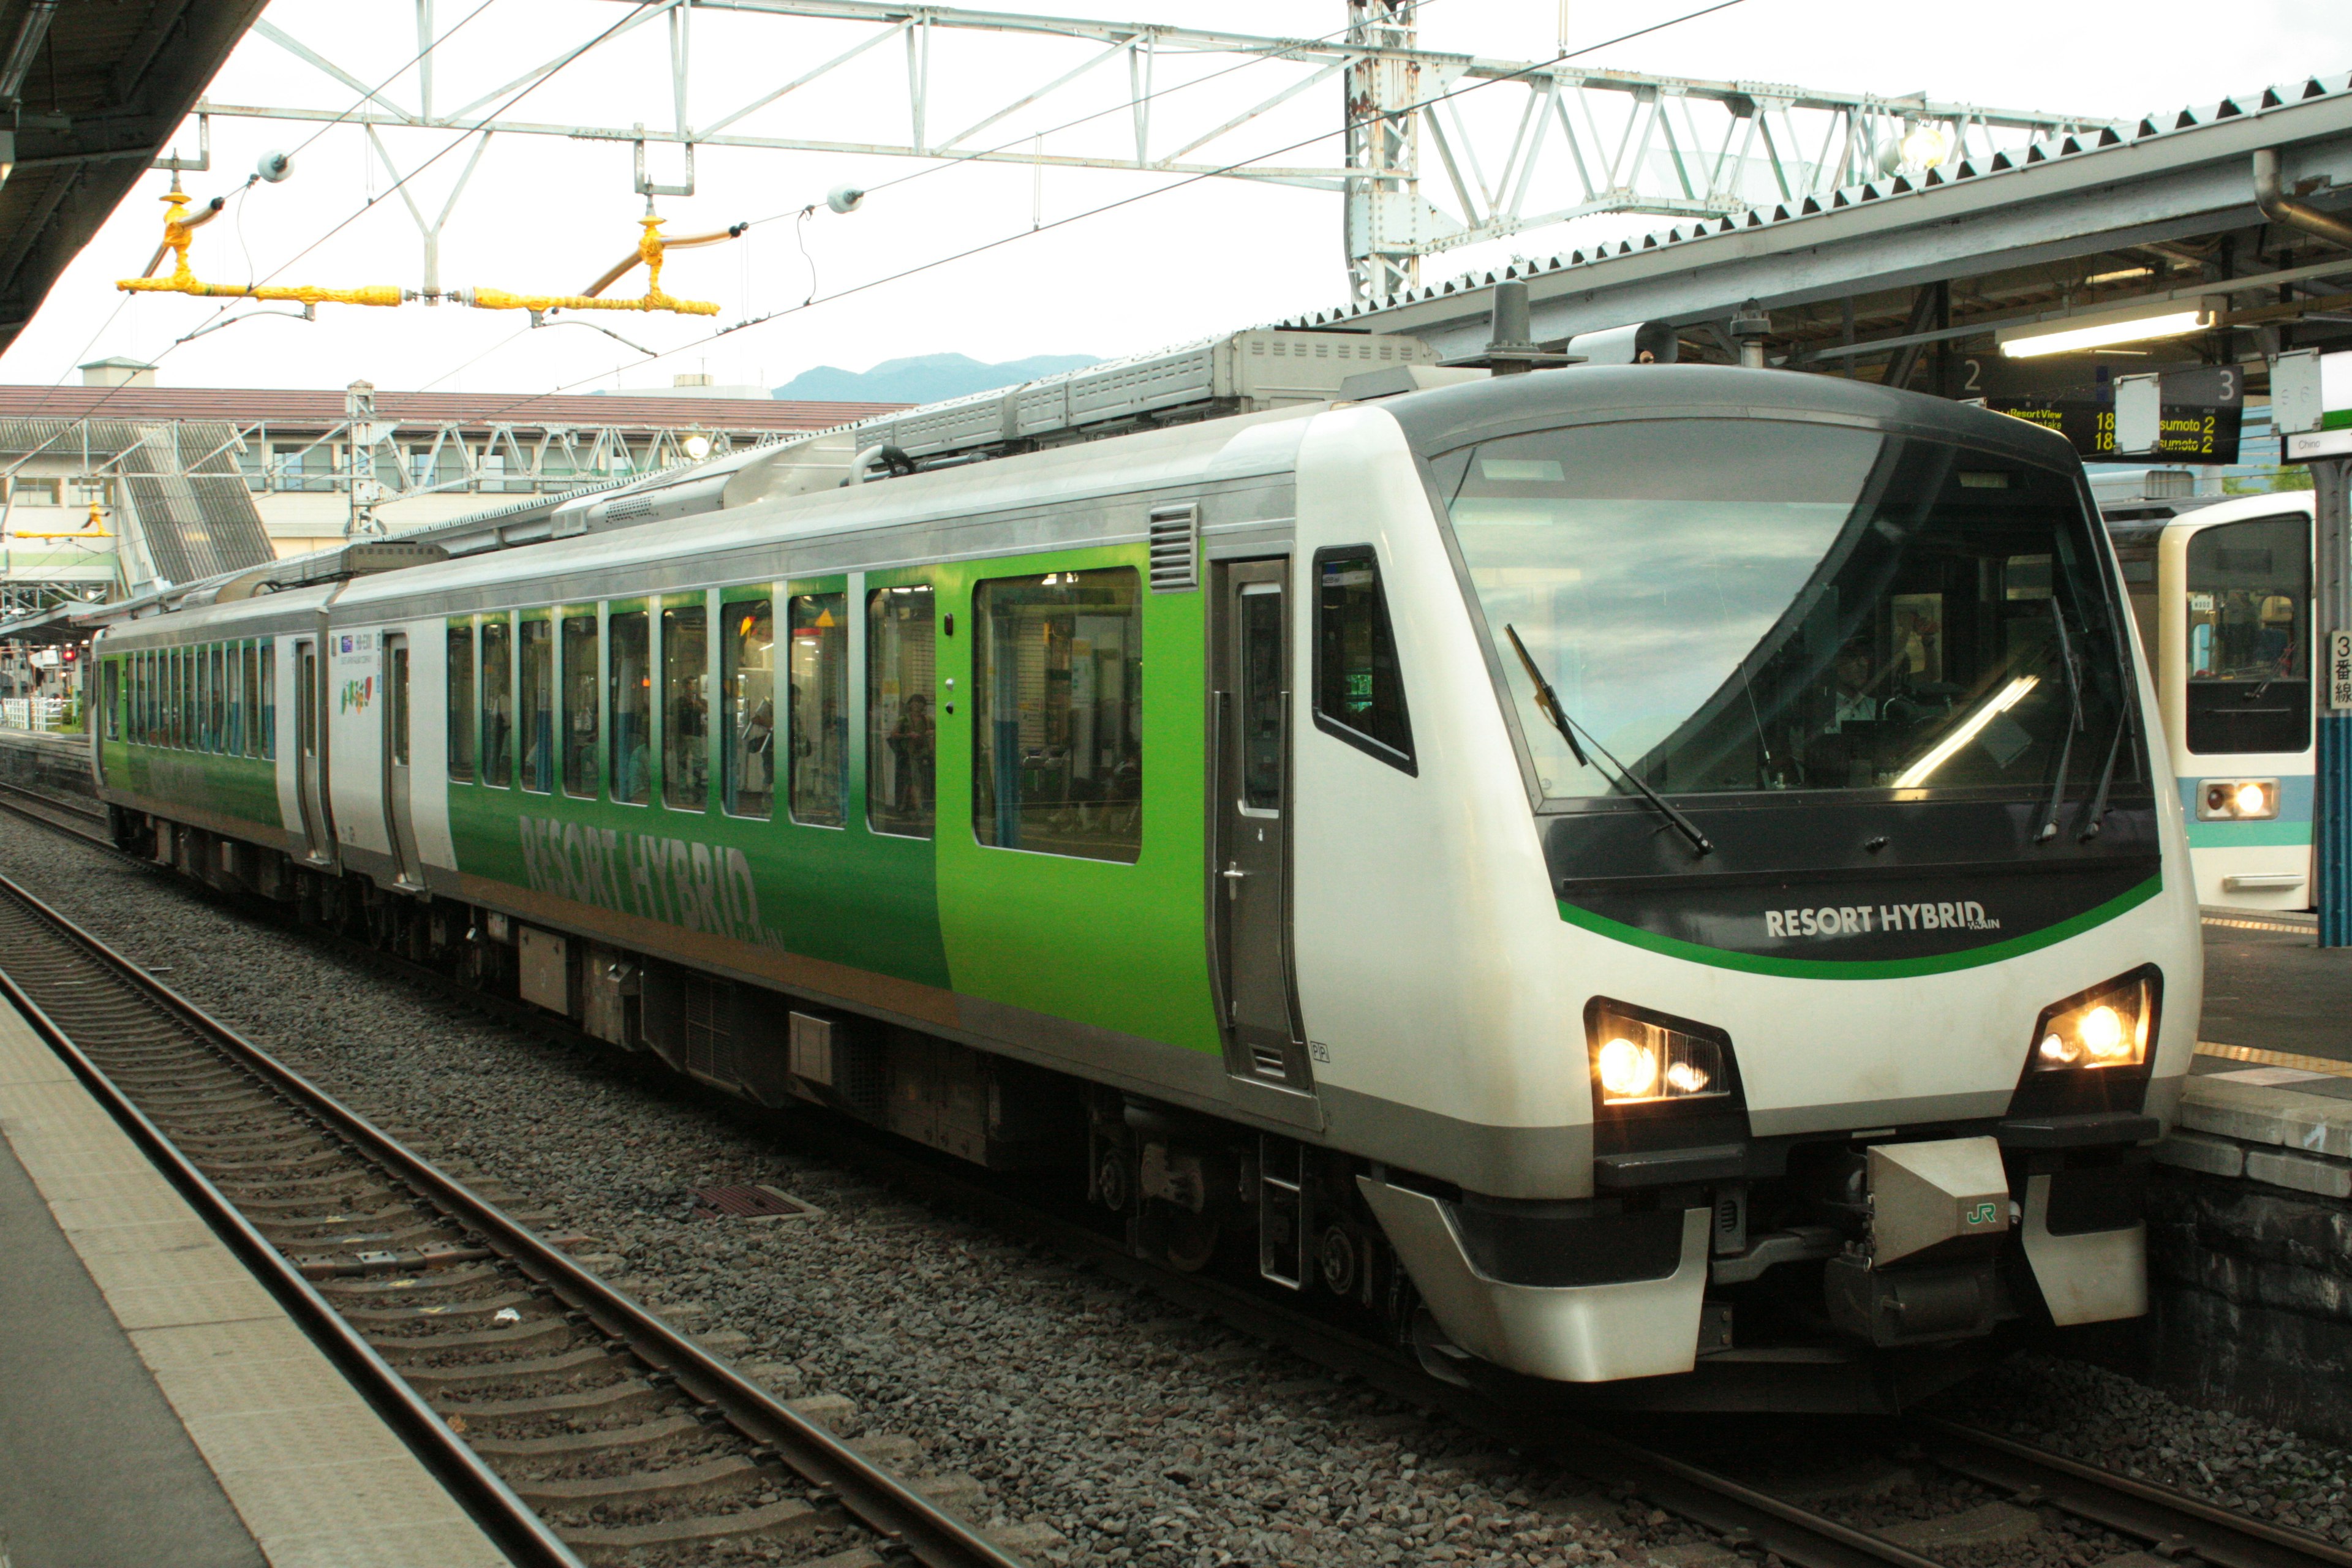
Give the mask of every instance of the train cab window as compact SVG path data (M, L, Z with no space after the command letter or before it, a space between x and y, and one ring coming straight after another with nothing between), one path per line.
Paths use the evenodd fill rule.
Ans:
M651 799L651 686L648 616L645 611L613 612L608 618L609 647L611 798L619 803L646 805Z
M723 795L725 810L731 815L766 819L772 816L775 750L773 697L774 656L772 601L762 599L725 605L721 672L725 725Z
M701 811L707 806L709 760L707 609L701 604L665 609L662 615L663 713L663 805L674 809Z
M568 616L563 620L562 646L563 697L562 731L562 787L566 795L593 799L596 794L599 712L598 623L593 613Z
M110 740L120 739L121 731L119 707L121 698L121 660L108 660L102 668L102 700L105 738Z
M446 635L446 711L448 777L456 782L472 782L475 776L476 751L475 658L473 626L469 624L447 627Z
M264 638L258 645L259 682L257 709L260 734L260 754L263 759L274 760L276 756L276 721L274 639Z
M551 624L546 617L527 618L520 622L520 786L525 792L552 794L556 771L555 757L553 643Z
M973 747L973 828L979 842L1002 847L1130 863L1139 858L1141 831L1142 775L1140 617L1138 574L1131 568L1058 573L982 582L974 589Z
M2310 523L2299 515L2216 525L2192 535L2187 550L2187 744L2191 752L2205 754L2301 752L2311 744L2310 610L2312 591Z
M1579 809L1641 811L1640 790L1687 795L1809 791L2000 791L2057 809L2147 787L2129 709L2136 699L2120 605L2074 470L1957 443L1779 419L1684 421L1643 416L1502 437L1447 454L1432 464L1529 773L1542 797Z
M798 594L790 600L788 652L790 818L803 825L839 827L845 824L847 769L848 652L846 595L842 593Z
M1414 753L1402 678L1375 553L1368 545L1318 551L1315 557L1314 715L1318 728L1407 773L1415 772Z
M480 742L481 782L494 787L508 787L511 782L512 696L511 636L508 620L500 616L485 619L480 629L480 665L479 673L481 735Z
M936 738L931 704L936 684L934 589L911 584L876 590L867 601L867 718L866 803L869 826L876 833L927 838L934 836Z

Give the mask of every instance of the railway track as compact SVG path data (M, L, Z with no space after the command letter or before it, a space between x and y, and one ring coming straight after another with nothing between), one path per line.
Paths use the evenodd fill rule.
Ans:
M94 803L76 802L13 783L0 782L0 809L107 845L105 812Z
M688 1562L721 1542L782 1545L797 1560L916 1561L935 1568L1017 1568L1018 1561L832 1432L745 1379L498 1208L215 1021L14 883L0 877L0 986L519 1563L575 1565L638 1552Z
M856 1127L803 1118L801 1142L881 1177L897 1188L1022 1231L1189 1310L1213 1313L1234 1328L1486 1435L1541 1452L1617 1497L1643 1501L1699 1526L1747 1557L1771 1553L1791 1568L1943 1568L1934 1555L1876 1534L1675 1451L1677 1445L1636 1441L1553 1410L1529 1416L1431 1376L1410 1360L1242 1289L1200 1275L1176 1274L1135 1258L1112 1238L916 1152L894 1147ZM2055 1510L2137 1542L2163 1560L2222 1568L2352 1568L2352 1554L2326 1541L1958 1424L1916 1415L1898 1424L1901 1441L1925 1459L1972 1481L2017 1508ZM379 959L402 978L431 984L454 999L578 1041L552 1020L520 1006L505 1007L425 968L331 936L335 946ZM442 1258L483 1279L504 1270L535 1280L541 1272L501 1253L460 1219L480 1257ZM604 1298L636 1313L562 1253L547 1248L551 1272L579 1282L578 1299ZM38 813L19 814L115 855L100 833ZM14 938L12 904L30 898L0 877L0 949ZM406 1268L395 1279L330 1283L328 1290L365 1291L427 1277ZM182 1017L194 1011L134 970L131 978ZM600 1317L558 1291L549 1304L556 1317ZM656 1353L644 1380L656 1385L677 1363ZM436 1401L476 1428L457 1399ZM680 1383L680 1400L710 1403L698 1390ZM465 1298L478 1303L501 1293L482 1286ZM272 1064L267 1081L294 1077ZM19 804L0 795L0 808L16 812ZM464 1283L454 1271L439 1277L447 1285Z

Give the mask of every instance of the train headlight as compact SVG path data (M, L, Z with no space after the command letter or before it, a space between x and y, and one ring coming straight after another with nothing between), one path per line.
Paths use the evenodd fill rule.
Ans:
M2280 789L2277 778L2256 779L2209 779L2201 781L2197 802L2198 821L2231 821L2274 819L2278 815Z
M1588 1011L1591 1071L1602 1104L1611 1106L1720 1098L1732 1091L1722 1040L1672 1025L1615 1004L1598 1000Z
M2036 1027L2030 1070L2036 1072L2137 1067L2147 1060L2156 1032L2156 990L2152 974L2143 971L2105 984L2045 1010Z

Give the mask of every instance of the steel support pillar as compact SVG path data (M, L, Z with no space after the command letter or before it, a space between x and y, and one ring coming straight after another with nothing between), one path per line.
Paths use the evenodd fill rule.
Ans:
M2317 626L2322 679L2317 683L2316 796L2314 832L2319 946L2352 947L2352 710L2336 706L2340 680L2335 652L2338 634L2352 633L2352 515L2347 515L2347 500L2352 500L2352 458L2329 458L2309 463L2315 485Z

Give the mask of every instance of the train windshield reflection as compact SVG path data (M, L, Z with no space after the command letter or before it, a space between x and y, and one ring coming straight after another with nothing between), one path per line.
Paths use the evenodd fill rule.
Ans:
M1533 688L1502 629L1513 625L1579 724L1654 790L1679 795L1823 789L2050 791L2063 766L2071 788L2096 784L2129 692L2123 647L2089 521L2070 477L1990 451L1843 426L1767 420L1615 422L1509 437L1444 455L1433 466L1547 799L1631 794L1604 766L1581 765L1537 710ZM2116 781L2138 779L2137 748L2125 746Z

